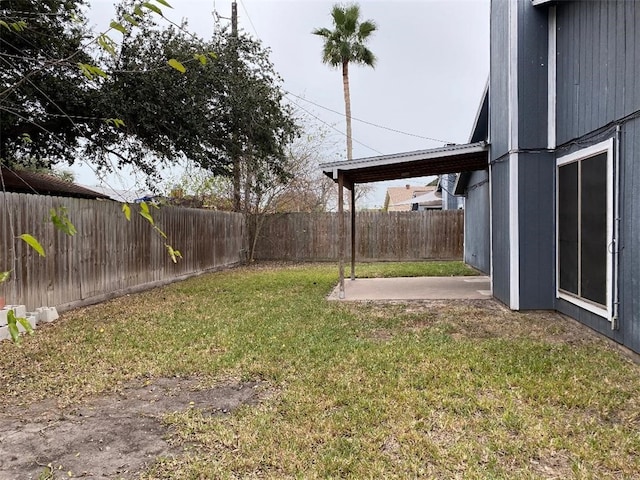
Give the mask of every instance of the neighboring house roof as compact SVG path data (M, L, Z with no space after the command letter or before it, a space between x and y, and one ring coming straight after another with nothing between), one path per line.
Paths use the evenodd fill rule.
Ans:
M343 174L346 185L357 183L365 183L406 178L459 172L480 170L488 166L488 146L485 141L471 144L459 145L451 145L433 149L364 158L348 161L341 161L321 164L320 167L324 173L335 181L338 181L338 171Z
M386 195L384 208L388 211L411 211L411 204L403 204L403 202L412 198L417 195L421 195L428 192L433 189L433 187L419 186L414 186L407 184L408 185L397 187L388 187Z
M10 192L57 196L94 199L100 198L105 199L110 198L105 195L74 183L65 181L55 176L42 173L38 173L24 170L18 170L2 167L0 170L5 191Z
M437 187L429 187L432 191L415 196L412 198L395 204L396 206L401 205L411 205L415 204L424 205L432 207L442 206L442 193L435 188Z
M126 203L136 203L142 201L148 201L154 199L155 195L147 191L132 189L131 190L115 189L109 187L97 186L91 186L90 188L98 192L115 201Z

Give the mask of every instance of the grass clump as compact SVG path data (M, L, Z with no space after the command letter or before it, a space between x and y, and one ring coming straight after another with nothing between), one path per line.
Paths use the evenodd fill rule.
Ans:
M197 376L205 384L229 377L266 382L273 394L257 406L245 406L227 416L206 416L196 408L166 414L164 422L171 427L172 443L185 446L185 454L159 460L142 478L497 478L637 478L640 470L640 381L639 368L585 329L555 313L512 313L492 301L377 304L342 304L324 299L336 281L335 265L281 268L245 268L209 275L66 314L61 322L42 330L19 349L6 342L0 344L0 354L6 360L1 376L0 404L5 407L56 395L65 404L81 402L83 397L117 389L128 379L177 375Z

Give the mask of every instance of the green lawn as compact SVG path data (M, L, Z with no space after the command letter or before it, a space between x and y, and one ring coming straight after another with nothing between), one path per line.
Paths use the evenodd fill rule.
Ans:
M230 378L263 381L270 394L260 405L243 407L226 416L204 416L196 409L166 415L172 442L190 446L184 455L157 463L143 478L419 478L640 478L640 369L611 345L570 320L553 313L513 313L492 302L435 302L431 304L346 304L324 300L338 278L336 265L272 268L242 268L204 276L65 314L62 319L16 347L8 342L0 342L0 408L7 409L48 397L58 397L63 404L82 402L83 398L120 388L126 380L177 375L197 376L205 385ZM395 266L371 265L371 272Z
M460 261L429 261L427 262L396 262L374 263L356 263L356 276L362 278L397 277L440 276L464 276L483 275ZM349 273L350 264L346 271Z

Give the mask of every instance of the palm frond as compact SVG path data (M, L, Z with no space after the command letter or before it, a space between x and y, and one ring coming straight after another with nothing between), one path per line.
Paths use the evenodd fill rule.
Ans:
M364 22L360 23L358 31L358 37L360 41L364 40L368 37L375 31L377 30L377 25L372 21L369 20Z
M332 31L327 28L317 28L312 31L312 34L320 36L327 38L330 38L332 34Z
M366 48L364 44L367 38L377 29L377 25L371 20L360 22L360 6L352 3L347 5L335 4L330 12L333 22L333 30L326 28L317 28L312 33L325 39L322 54L323 62L333 67L337 67L344 62L353 62L370 66L375 66L376 59L372 52Z

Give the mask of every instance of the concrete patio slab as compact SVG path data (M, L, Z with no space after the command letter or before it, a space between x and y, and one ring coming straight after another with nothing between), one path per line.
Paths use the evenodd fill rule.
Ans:
M463 276L459 277L413 277L381 278L345 279L345 299L339 299L339 284L328 297L329 300L355 301L378 300L439 300L462 299L491 299L491 291L490 278L486 276Z

